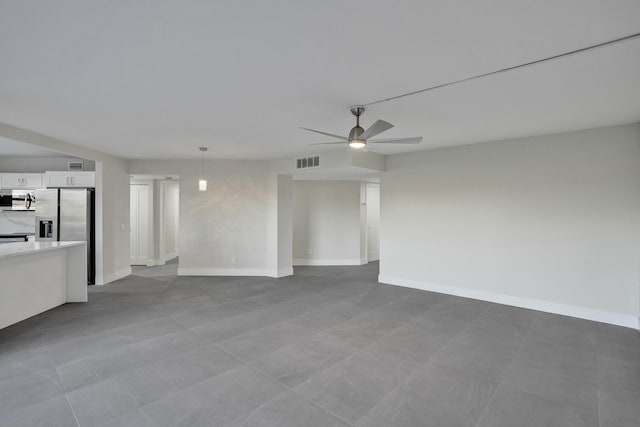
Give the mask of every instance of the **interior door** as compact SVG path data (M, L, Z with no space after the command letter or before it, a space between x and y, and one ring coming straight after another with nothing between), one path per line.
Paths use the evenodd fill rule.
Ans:
M145 184L130 184L130 254L131 258L130 265L146 265L149 257L149 186Z
M379 260L379 233L380 211L380 205L379 184L366 184L366 201L367 223L367 242L368 262Z

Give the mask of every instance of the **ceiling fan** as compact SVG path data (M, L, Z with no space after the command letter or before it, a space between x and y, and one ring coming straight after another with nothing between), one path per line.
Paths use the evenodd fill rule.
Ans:
M383 139L369 139L392 128L392 124L383 120L378 120L365 130L360 126L359 122L360 116L365 112L365 106L357 105L350 108L351 113L356 117L356 125L351 130L348 137L338 135L307 128L301 126L301 129L340 139L341 141L319 143L309 144L313 145L342 144L347 143L350 147L360 149L367 149L376 144L418 144L422 142L422 137L395 138Z

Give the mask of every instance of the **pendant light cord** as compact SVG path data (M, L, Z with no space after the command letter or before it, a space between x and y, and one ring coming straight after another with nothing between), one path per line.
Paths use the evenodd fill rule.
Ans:
M205 152L209 149L206 147L200 147L199 149L201 152L201 178L204 178L204 164L205 160L204 158Z
M449 86L501 73L510 71L553 60L573 55L594 49L603 47L640 37L640 33L636 33L622 37L571 51L517 65L490 72L485 73L445 83L396 96L382 99L365 104L361 104L364 106L369 106L402 98Z

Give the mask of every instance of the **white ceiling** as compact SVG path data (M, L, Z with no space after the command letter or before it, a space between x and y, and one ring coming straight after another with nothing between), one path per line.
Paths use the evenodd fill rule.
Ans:
M69 157L66 155L61 153L48 150L29 144L24 143L11 139L0 137L0 156L4 157L8 156L13 157L21 156L36 157Z
M482 1L372 0L329 0L310 2L292 0L186 1L153 0L125 1L60 0L53 2L29 0L2 0L0 19L0 122L128 158L199 158L198 146L208 146L210 158L273 158L323 151L307 145L327 139L298 129L301 125L344 135L353 124L348 107L584 47L640 31L640 0L486 0ZM633 40L555 61L370 107L363 119L365 126L382 117L397 126L383 135L390 137L424 135L423 145L381 149L382 154L640 121L640 39Z

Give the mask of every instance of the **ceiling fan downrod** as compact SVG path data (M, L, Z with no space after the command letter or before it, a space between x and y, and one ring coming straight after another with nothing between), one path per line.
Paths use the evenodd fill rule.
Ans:
M364 113L366 107L359 105L355 105L350 108L351 113L356 117L356 126L351 129L349 136L349 141L359 140L361 135L364 133L364 129L360 126L359 121L360 116ZM365 144L367 143L363 141Z

